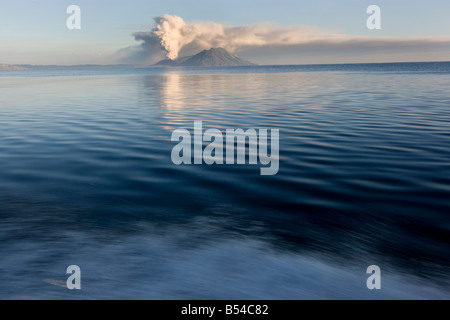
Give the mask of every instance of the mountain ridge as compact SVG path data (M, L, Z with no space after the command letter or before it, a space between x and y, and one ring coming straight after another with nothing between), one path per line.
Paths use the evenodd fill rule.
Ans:
M204 50L192 56L184 57L179 58L175 60L170 60L168 59L162 60L152 66L178 66L201 67L214 67L237 66L255 66L256 64L250 62L230 53L226 50L222 48L213 48L208 50Z

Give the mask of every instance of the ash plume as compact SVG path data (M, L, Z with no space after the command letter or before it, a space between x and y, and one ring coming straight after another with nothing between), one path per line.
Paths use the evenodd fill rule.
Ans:
M149 31L137 32L133 34L135 40L142 43L137 46L133 46L121 49L115 55L116 60L127 63L140 64L154 63L164 58L174 60L181 56L190 56L212 48L223 48L232 53L238 53L244 58L251 59L253 62L263 64L268 62L277 64L294 63L319 63L326 61L335 63L393 61L397 59L401 61L409 60L415 61L428 52L441 55L447 53L450 46L450 36L408 37L389 37L354 35L338 33L312 26L305 25L295 26L283 26L273 23L261 23L244 26L231 26L215 22L186 22L179 16L165 14L154 18L154 27Z
M186 23L181 17L170 15L163 15L154 18L156 25L150 32L137 32L133 34L136 40L146 43L151 43L158 42L165 53L167 59L174 60L179 57L180 51L185 50L189 53L196 53L202 50L220 47L232 52L239 48L250 46L285 45L299 44L317 39L339 40L340 36L336 34L326 34L314 27L305 26L287 27L280 27L274 24L268 23L257 24L248 26L228 26L223 24L212 22Z

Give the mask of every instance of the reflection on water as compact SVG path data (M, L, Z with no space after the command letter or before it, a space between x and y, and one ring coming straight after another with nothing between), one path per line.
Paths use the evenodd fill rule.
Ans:
M1 104L0 109L0 241L0 298L229 298L240 299L363 298L449 298L450 236L450 162L450 100L447 93L450 82L449 73L436 72L435 63L430 70L422 65L419 72L396 70L351 69L334 71L261 68L198 71L179 69L126 72L109 75L12 78L0 77ZM172 130L179 128L193 129L194 120L202 120L205 128L280 128L280 172L275 176L263 177L255 166L174 166L170 158ZM72 264L80 265L83 275L81 292L70 292L59 285L66 280L65 269ZM368 291L365 286L367 265L378 264L383 272L383 289L379 292Z

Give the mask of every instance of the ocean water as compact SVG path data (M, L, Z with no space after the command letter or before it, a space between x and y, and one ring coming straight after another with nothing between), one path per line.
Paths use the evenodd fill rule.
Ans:
M0 299L450 299L450 63L408 63L395 64L221 68L4 71L0 75ZM202 120L204 129L264 128L280 130L279 173L273 176L260 176L260 165L173 165L171 133L176 129L193 130L194 121ZM368 290L366 268L377 264L381 269L382 290ZM68 265L80 265L82 290L67 290Z

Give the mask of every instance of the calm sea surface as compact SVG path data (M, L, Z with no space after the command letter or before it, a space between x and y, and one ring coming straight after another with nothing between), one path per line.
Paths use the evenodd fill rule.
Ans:
M426 298L450 299L450 63L396 64L185 69L150 69L3 71L0 77L0 299L119 299L321 299L342 298L395 299ZM280 130L280 170L276 176L260 176L260 165L209 165L176 166L171 162L172 131L181 128L193 131L194 120L202 120L204 129L263 128ZM82 273L82 291L71 291L65 288L68 265L79 265ZM382 271L382 291L369 291L366 286L368 265L379 265Z

